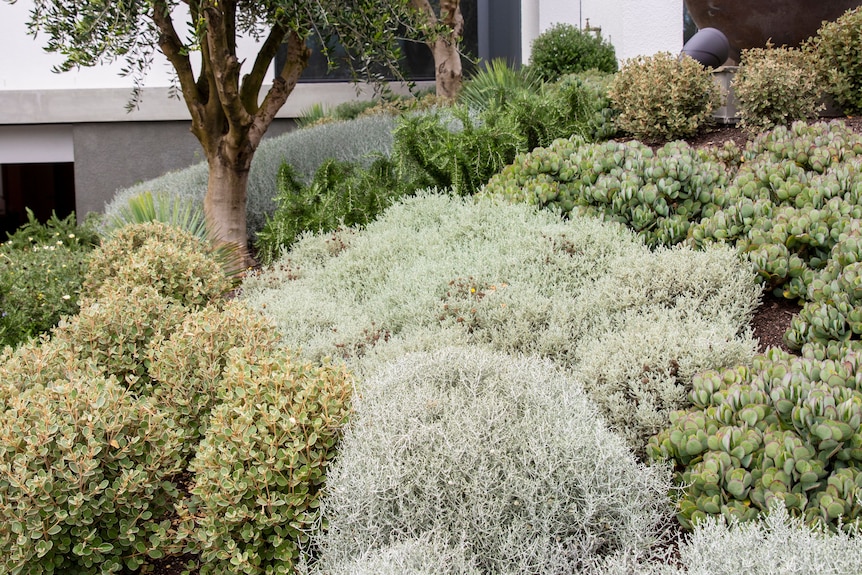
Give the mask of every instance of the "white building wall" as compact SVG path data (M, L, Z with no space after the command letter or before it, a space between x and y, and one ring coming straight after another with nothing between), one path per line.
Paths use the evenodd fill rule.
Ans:
M529 46L538 33L557 23L567 23L583 29L587 26L601 28L601 34L614 45L617 57L622 61L641 55L651 55L661 51L679 53L683 44L683 0L522 0L522 31L524 35L522 39L524 62L529 61Z

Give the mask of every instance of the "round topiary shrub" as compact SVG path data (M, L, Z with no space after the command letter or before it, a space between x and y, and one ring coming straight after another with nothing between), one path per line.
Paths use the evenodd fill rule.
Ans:
M230 352L219 402L212 412L208 429L190 466L195 475L189 511L193 520L187 524L189 545L201 556L200 575L223 574L291 574L310 533L320 526L319 499L324 489L327 469L349 413L352 382L344 370L333 366L293 363L283 355L256 356L258 350L241 349Z
M320 541L323 572L333 572L361 557L429 537L453 550L464 548L464 561L483 573L574 573L582 563L623 550L644 552L661 543L669 509L667 476L662 468L639 465L621 439L604 428L595 406L577 384L545 362L465 347L406 355L364 380L338 458L330 471L322 505L329 528Z
M786 125L796 120L803 120L816 117L821 108L822 82L815 68L815 62L810 52L792 48L769 46L743 51L739 68L733 80L733 87L741 120L740 125L748 131L757 132L772 128L777 125Z
M106 285L101 291L103 297L84 306L78 314L62 321L52 332L52 345L65 346L79 361L93 361L108 375L113 375L140 394L148 394L151 388L146 363L148 345L151 340L175 330L188 313L188 309L158 292L155 288L145 285L139 285L129 288L120 284L111 292Z
M236 301L231 301L223 306L211 305L191 313L175 329L159 332L149 343L144 361L153 385L153 394L162 410L176 420L184 435L184 454L191 454L205 432L211 410L216 403L224 380L224 371L231 349L242 348L248 353L265 356L279 348L279 335L273 324L258 312Z
M29 574L48 573L104 574L129 569L135 571L149 558L159 558L170 542L167 534L177 489L170 479L182 466L177 450L179 443L175 430L148 399L134 397L113 379L82 376L34 386L8 399L7 409L0 414L0 533L0 572Z
M530 68L546 81L554 81L567 74L595 70L608 73L615 73L618 67L614 47L607 41L591 33L582 31L573 25L558 22L540 34L532 43L530 61Z
M616 122L621 129L644 141L666 141L694 135L703 126L712 120L714 111L721 103L721 92L710 71L689 56L678 58L667 52L660 52L652 56L641 56L626 62L611 82L608 93L613 107L621 112Z
M92 254L87 277L81 292L89 299L98 298L100 289L106 284L110 284L112 289L119 285L133 286L142 285L150 286L163 295L186 305L202 306L231 289L232 283L216 259L210 256L210 247L206 242L181 229L156 221L140 224L132 224L119 229Z

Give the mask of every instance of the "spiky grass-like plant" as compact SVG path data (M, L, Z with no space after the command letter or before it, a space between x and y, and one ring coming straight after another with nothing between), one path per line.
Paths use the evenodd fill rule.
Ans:
M515 69L509 66L505 59L496 58L487 63L475 74L465 81L458 98L458 102L475 109L482 110L507 104L521 91L536 91L542 82L533 69L525 67Z
M120 207L106 219L106 232L110 236L126 225L159 222L180 229L205 242L210 246L208 253L222 268L226 276L238 282L240 274L243 270L243 257L237 245L216 242L215 230L208 230L203 210L199 206L185 198L174 196L164 192L155 194L147 191L128 199L126 205Z

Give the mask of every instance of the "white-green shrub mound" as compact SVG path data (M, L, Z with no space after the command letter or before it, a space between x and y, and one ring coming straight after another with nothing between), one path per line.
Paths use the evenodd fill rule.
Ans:
M393 141L392 134L395 118L385 113L347 121L321 125L293 131L276 137L263 140L255 154L249 175L247 203L248 228L251 235L263 228L266 215L271 215L276 207L273 199L276 195L278 170L284 161L289 162L301 179L309 181L319 166L327 159L333 159L370 164L376 154L390 155ZM206 161L181 170L173 171L154 179L117 191L111 201L106 204L105 213L109 218L113 216L134 197L148 191L154 195L167 194L185 199L192 205L202 206L207 187L208 171Z
M596 408L578 384L547 361L490 352L473 347L447 348L430 353L409 354L366 379L355 402L355 412L345 433L339 458L329 472L322 511L330 526L321 543L321 570L328 572L377 550L382 551L433 534L455 549L463 548L467 559L479 572L496 574L567 573L606 554L647 550L666 544L665 535L673 513L667 496L670 486L668 469L638 464L621 438L606 429Z
M426 351L450 344L473 344L509 353L539 355L571 370L582 366L581 376L613 426L623 431L638 451L673 410L684 407L692 375L699 371L749 362L756 348L747 326L761 292L751 271L730 248L715 246L700 253L684 248L649 251L630 231L621 226L581 217L565 220L525 205L506 205L487 200L428 194L403 200L361 231L347 230L320 236L306 236L276 265L244 281L242 298L274 319L288 346L316 361L326 357L343 357L358 374L408 351Z
M862 573L862 537L859 533L849 534L842 532L835 533L807 526L799 519L791 517L781 504L772 508L769 515L757 521L729 525L711 518L699 524L688 540L680 549L680 557L687 575L736 575L743 573L754 575L846 575Z

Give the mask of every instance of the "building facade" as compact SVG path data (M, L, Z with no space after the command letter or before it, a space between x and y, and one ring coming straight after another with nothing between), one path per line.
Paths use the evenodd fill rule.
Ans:
M157 58L147 78L140 107L132 112L125 111L132 87L131 79L120 76L120 63L56 74L51 71L62 59L41 49L46 39L28 35L26 24L31 6L30 0L19 0L14 4L0 3L0 117L0 220L7 231L20 224L27 206L43 219L54 210L61 216L74 210L80 217L91 211L101 211L115 190L203 160L198 142L189 131L189 115L183 102L168 97L172 71L165 60ZM679 52L683 44L683 0L461 0L474 15L475 48L480 58L506 57L513 64L528 63L532 40L551 25L560 22L597 30L614 45L620 60L661 51ZM298 85L267 134L280 135L294 126L294 119L317 102L329 107L363 96L351 83L311 77ZM252 55L255 47L249 40L243 47Z

